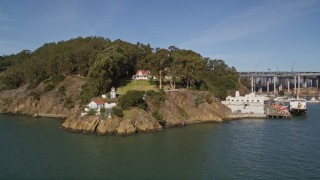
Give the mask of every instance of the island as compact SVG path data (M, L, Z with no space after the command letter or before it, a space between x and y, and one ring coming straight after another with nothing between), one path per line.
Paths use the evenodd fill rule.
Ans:
M59 118L63 119L62 128L73 132L123 135L144 132L159 131L166 127L183 126L190 124L206 122L221 122L229 117L231 110L220 102L228 96L238 90L242 93L248 92L250 84L246 79L239 80L239 75L234 67L229 67L223 60L206 58L191 50L180 49L172 45L166 49L153 48L148 44L139 43L133 44L120 40L111 41L109 38L95 37L77 38L55 43L47 43L32 52L27 49L19 53L0 57L0 113L7 113L28 115L37 117L41 116Z

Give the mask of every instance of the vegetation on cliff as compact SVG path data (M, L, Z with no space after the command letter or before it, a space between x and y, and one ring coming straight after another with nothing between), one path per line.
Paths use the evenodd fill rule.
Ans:
M107 92L113 86L119 87L136 72L137 69L150 69L153 74L157 79L158 87L161 89L166 85L173 89L182 87L188 89L207 90L217 97L222 98L226 97L229 92L239 89L238 75L235 68L227 66L224 61L202 57L201 55L193 51L181 49L171 45L168 49L153 48L148 44L146 45L141 43L133 44L120 40L111 41L110 39L99 37L89 37L83 38L79 37L71 40L54 43L47 43L34 51L25 50L19 53L11 55L5 55L0 57L0 69L5 70L1 72L0 78L1 90L8 89L14 89L27 84L29 85L28 89L33 89L39 84L59 76L71 76L75 75L79 76L86 77L86 83L81 87L82 91L79 97L83 103L88 102L91 98ZM47 88L48 92L54 88L54 81ZM167 81L163 81L165 76L170 77ZM61 92L64 91L62 87Z

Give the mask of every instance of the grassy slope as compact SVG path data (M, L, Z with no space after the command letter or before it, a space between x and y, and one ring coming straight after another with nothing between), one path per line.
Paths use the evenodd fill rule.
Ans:
M145 80L131 80L127 85L120 87L117 89L117 93L121 95L126 93L127 91L131 90L135 90L144 91L153 90L158 91L157 86L149 81Z

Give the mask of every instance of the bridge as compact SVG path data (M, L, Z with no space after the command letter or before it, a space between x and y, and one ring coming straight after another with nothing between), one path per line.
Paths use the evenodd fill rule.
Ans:
M239 72L240 78L251 78L251 85L252 91L258 91L262 92L265 91L267 92L272 91L275 93L282 90L286 90L289 92L293 91L294 94L300 93L300 87L307 88L315 88L319 89L320 72L308 71L300 71L302 72L294 71L260 71L255 72L254 70L250 72Z

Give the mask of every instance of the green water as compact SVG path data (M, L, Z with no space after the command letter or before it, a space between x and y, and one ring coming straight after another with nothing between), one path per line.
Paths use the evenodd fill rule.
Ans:
M50 178L55 179L320 179L320 105L309 105L308 115L291 119L255 120L249 119L218 124L202 124L179 128L171 128L158 133L140 134L126 137L114 136L102 136L70 133L59 129L60 124L56 119L42 118L36 118L21 116L0 115L0 179L46 179Z

